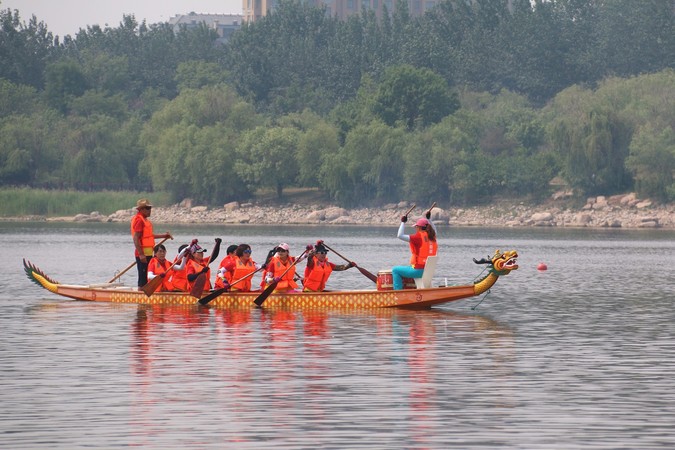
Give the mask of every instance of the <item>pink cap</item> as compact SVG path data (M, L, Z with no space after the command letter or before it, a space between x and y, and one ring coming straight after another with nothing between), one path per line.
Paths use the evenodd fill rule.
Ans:
M278 248L285 249L283 250L290 251L290 248L288 244L286 243L282 243L278 245Z
M425 218L419 218L415 224L416 227L425 227L429 225L429 221Z

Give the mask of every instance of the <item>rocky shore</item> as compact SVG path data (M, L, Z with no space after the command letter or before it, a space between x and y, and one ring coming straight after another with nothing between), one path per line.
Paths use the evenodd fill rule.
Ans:
M551 227L652 229L656 228L675 229L675 204L658 205L649 200L639 199L634 193L609 197L600 196L588 198L584 207L574 209L564 205L564 192L542 205L528 205L523 203L499 204L477 207L443 209L436 206L431 214L434 223L455 226L510 227ZM401 214L411 206L405 202L390 204L377 208L360 208L348 210L337 206L315 204L309 205L289 204L277 205L231 202L219 208L195 205L188 199L179 204L164 208L154 207L151 220L157 224L294 224L349 225L390 225L399 221ZM21 218L16 220L39 220L53 222L129 222L136 209L132 208L105 215L95 212L68 217L55 217L51 218L37 217ZM419 217L423 211L420 206L411 213L411 217Z

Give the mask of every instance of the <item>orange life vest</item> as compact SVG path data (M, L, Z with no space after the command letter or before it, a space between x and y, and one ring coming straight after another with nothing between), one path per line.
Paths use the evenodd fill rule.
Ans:
M225 266L231 266L234 261L236 257L235 255L228 255L220 262L218 273L223 268L228 268ZM233 279L237 280L231 275L234 273L228 270L225 270L223 274L224 276L224 280L229 284ZM224 281L220 276L216 276L215 285L214 285L216 289L220 289L224 287Z
M410 264L416 269L424 269L428 256L433 256L437 254L437 242L430 240L426 231L420 230L417 233L420 237L412 236L409 244L412 255L411 256ZM418 247L416 243L421 243Z
M304 288L306 290L318 292L324 290L327 281L333 270L332 264L326 260L322 263L315 259L314 258L314 263L307 273L303 282Z
M154 275L158 276L167 272L171 266L171 262L165 259L163 263L160 262L158 258L152 258L149 263L148 268L148 272L152 272ZM164 277L162 282L161 291L173 291L173 285L170 277Z
M192 259L187 262L186 266L186 276L192 274L199 273L204 267L208 267L209 258L204 258L201 264L196 261ZM211 283L210 278L211 272L209 268L205 274L204 286L204 290L207 291L211 290ZM192 290L194 283L188 280L188 290Z
M143 222L143 229L141 237L141 247L143 248L143 252L145 256L153 256L155 242L154 237L153 227L151 222L139 212L134 217L131 222L131 232L132 238L135 234L134 228L137 222L139 221Z
M295 265L282 276L275 289L275 291L284 291L297 288L298 286L294 280L295 272ZM289 257L285 264L276 256L270 260L270 265L272 270L267 271L274 277L278 277L293 264L294 258Z
M231 281L235 281L240 279L246 276L255 271L255 262L249 259L248 263L244 263L240 258L235 258L235 269L231 278ZM248 278L235 284L231 286L233 290L244 291L250 291L252 286L251 277Z
M187 262L186 265L182 270L173 269L171 273L170 280L174 291L180 291L187 292L189 289L189 284L187 278Z

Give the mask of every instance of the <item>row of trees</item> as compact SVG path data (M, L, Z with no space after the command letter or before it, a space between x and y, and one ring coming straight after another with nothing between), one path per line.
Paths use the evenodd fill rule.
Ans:
M17 12L0 10L0 184L92 189L159 189L169 191L176 201L188 196L214 204L249 197L260 186L272 187L280 196L288 186L320 187L334 200L349 205L433 197L455 202L476 202L498 195L546 194L549 180L559 174L582 194L608 194L636 187L643 195L674 200L675 141L674 0L593 2L566 0L544 2L485 0L470 2L449 0L424 17L410 18L403 9L380 22L368 10L342 23L325 15L325 11L291 2L234 34L227 46L214 46L215 36L207 27L175 33L165 24L142 25L126 15L118 28L90 27L74 36L56 40L36 17L23 24ZM612 73L624 76L599 80Z

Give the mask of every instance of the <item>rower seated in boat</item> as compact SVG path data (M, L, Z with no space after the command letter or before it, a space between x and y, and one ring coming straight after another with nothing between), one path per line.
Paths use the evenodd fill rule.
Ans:
M318 241L313 250L309 254L304 274L303 285L303 291L308 292L320 292L325 290L326 284L333 271L343 271L356 266L356 263L352 262L341 265L337 265L329 261L327 257L328 249L323 245L323 241Z

